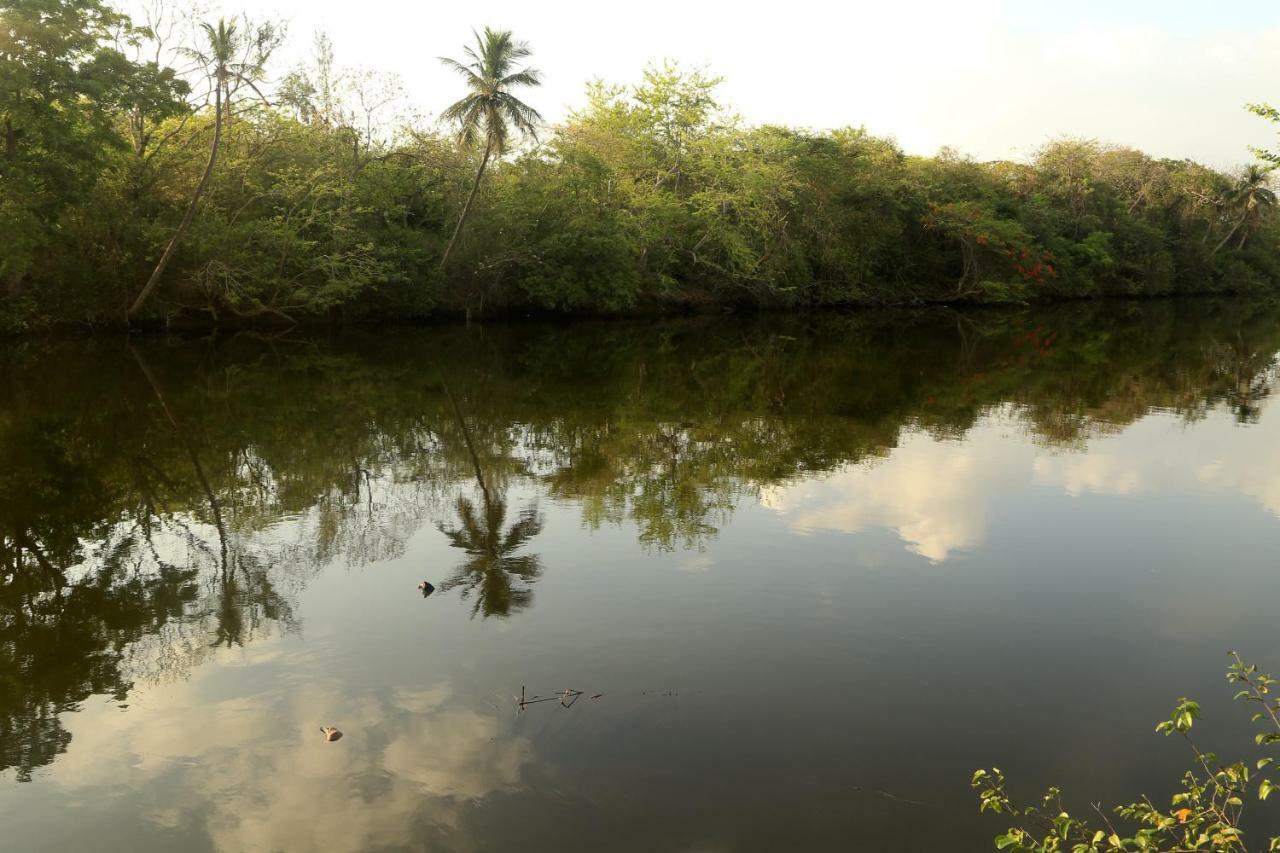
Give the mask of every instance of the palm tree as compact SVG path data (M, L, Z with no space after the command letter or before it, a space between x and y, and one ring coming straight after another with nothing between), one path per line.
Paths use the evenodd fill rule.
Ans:
M496 31L486 28L483 35L474 32L476 46L463 48L468 62L441 57L441 61L463 77L470 92L443 112L442 119L458 125L458 143L469 148L474 147L483 136L485 147L472 188L441 260L441 269L446 265L470 211L490 158L505 152L513 131L536 138L536 129L542 118L538 112L511 94L512 88L541 85L540 72L529 68L518 68L517 64L532 54L525 42L513 41L511 31Z
M1240 217L1230 231L1214 249L1215 254L1238 232L1241 236L1236 249L1243 248L1248 237L1258 227L1265 210L1276 207L1277 201L1276 193L1269 187L1271 168L1255 164L1248 166L1228 195L1227 202L1229 206L1240 212Z
M212 92L215 112L213 134L208 160L183 217L146 284L128 310L128 317L135 316L143 307L154 290L193 219L199 202L209 182L218 158L224 121L230 117L232 96L241 85L246 85L257 92L257 82L262 78L268 58L281 38L272 24L263 24L250 32L246 21L244 32L238 22L219 19L216 26L206 22L201 23L206 43L204 49L191 49L185 52L206 71L212 83Z

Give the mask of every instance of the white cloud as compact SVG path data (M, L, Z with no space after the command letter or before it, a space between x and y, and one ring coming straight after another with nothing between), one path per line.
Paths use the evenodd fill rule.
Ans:
M852 533L878 527L894 530L910 551L937 563L985 541L993 502L1033 486L1057 489L1073 497L1089 495L1129 496L1155 491L1165 494L1227 493L1246 496L1280 519L1280 419L1269 416L1250 426L1238 426L1229 412L1218 410L1191 426L1172 415L1153 413L1122 430L1093 437L1081 451L1040 447L1028 437L1019 437L1007 411L988 415L960 441L937 440L922 432L908 432L884 460L849 467L826 476L762 490L761 503L777 512L797 531L828 530Z
M338 683L317 681L224 700L211 700L196 681L138 692L127 714L102 703L65 717L74 737L70 748L47 772L47 779L78 798L110 809L111 798L126 784L131 804L146 803L143 818L161 827L172 827L201 814L216 850L354 851L407 845L423 821L444 828L457 825L459 812L468 802L518 785L523 767L534 755L528 739L510 734L501 716L455 705L447 685L393 691L388 698L372 692L351 694ZM345 736L327 744L317 728L323 722L338 724ZM369 782L377 782L371 797L359 792Z
M907 434L885 460L849 467L823 478L764 490L760 501L786 518L797 532L820 529L855 532L871 527L891 527L907 544L908 550L939 563L955 552L981 544L986 534L990 504L995 495L1027 482L1035 450L1028 444L1009 441L1001 431L1008 424L998 417L972 430L962 442L941 441L919 432Z

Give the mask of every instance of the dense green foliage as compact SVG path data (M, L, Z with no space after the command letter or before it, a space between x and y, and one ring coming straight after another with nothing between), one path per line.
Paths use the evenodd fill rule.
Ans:
M771 307L1260 291L1275 287L1280 261L1268 165L1234 177L1194 164L1084 140L1052 141L1029 162L976 162L946 151L933 158L907 156L895 143L854 128L825 132L745 125L718 102L716 78L668 64L651 67L636 87L593 84L582 107L557 126L536 128L536 112L514 98L505 124L539 138L517 149L480 108L450 112L455 124L437 127L392 116L393 87L375 75L343 72L324 39L311 66L291 71L273 91L261 91L261 68L274 44L272 29L221 21L240 40L217 62L212 25L176 46L156 23L135 27L97 0L5 0L0 5L0 230L1 315L10 327L60 321L119 322L157 269L162 274L142 316L235 318L414 317L437 311L524 309L605 312L721 303ZM468 83L469 97L509 97L510 87L537 83L518 52ZM188 80L163 59L200 61ZM477 68L483 72L487 39L511 36L488 32L477 46ZM460 235L447 267L441 261L455 232Z

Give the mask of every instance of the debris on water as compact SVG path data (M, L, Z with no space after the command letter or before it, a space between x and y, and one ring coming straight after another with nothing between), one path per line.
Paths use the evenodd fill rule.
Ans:
M536 695L528 698L525 686L523 685L519 696L514 697L517 708L517 713L523 712L529 705L538 703L558 700L563 707L570 708L585 692L571 688L567 688L547 697Z
M924 803L898 796L889 792L878 789L876 789L875 793L888 799L910 805L920 806L924 805Z
M333 742L342 738L344 733L332 726L322 726L320 729L324 735L327 742Z
M606 694L600 693L591 696L590 699L594 700L602 697Z
M876 794L882 797L898 802L909 805L919 806L923 806L924 803L902 797L880 789L870 789ZM859 786L853 786L852 790L860 792L866 790Z
M425 580L419 583L418 588L422 593L424 599L435 591L435 587L429 582Z

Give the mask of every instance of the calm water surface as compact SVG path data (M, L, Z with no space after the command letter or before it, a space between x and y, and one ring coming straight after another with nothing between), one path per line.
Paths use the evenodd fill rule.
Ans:
M217 340L106 339L28 342L0 350L0 847L6 850L984 850L1001 823L979 815L967 780L977 766L1001 765L1020 793L1059 783L1074 804L1167 796L1186 755L1151 729L1182 694L1203 700L1206 741L1228 755L1252 750L1247 709L1232 706L1222 674L1228 647L1280 669L1280 411L1270 399L1280 347L1280 310L1245 302L1086 305L1011 313L931 313L544 326L524 325ZM583 690L575 701L514 705L522 686L528 696ZM329 744L320 725L346 733Z

